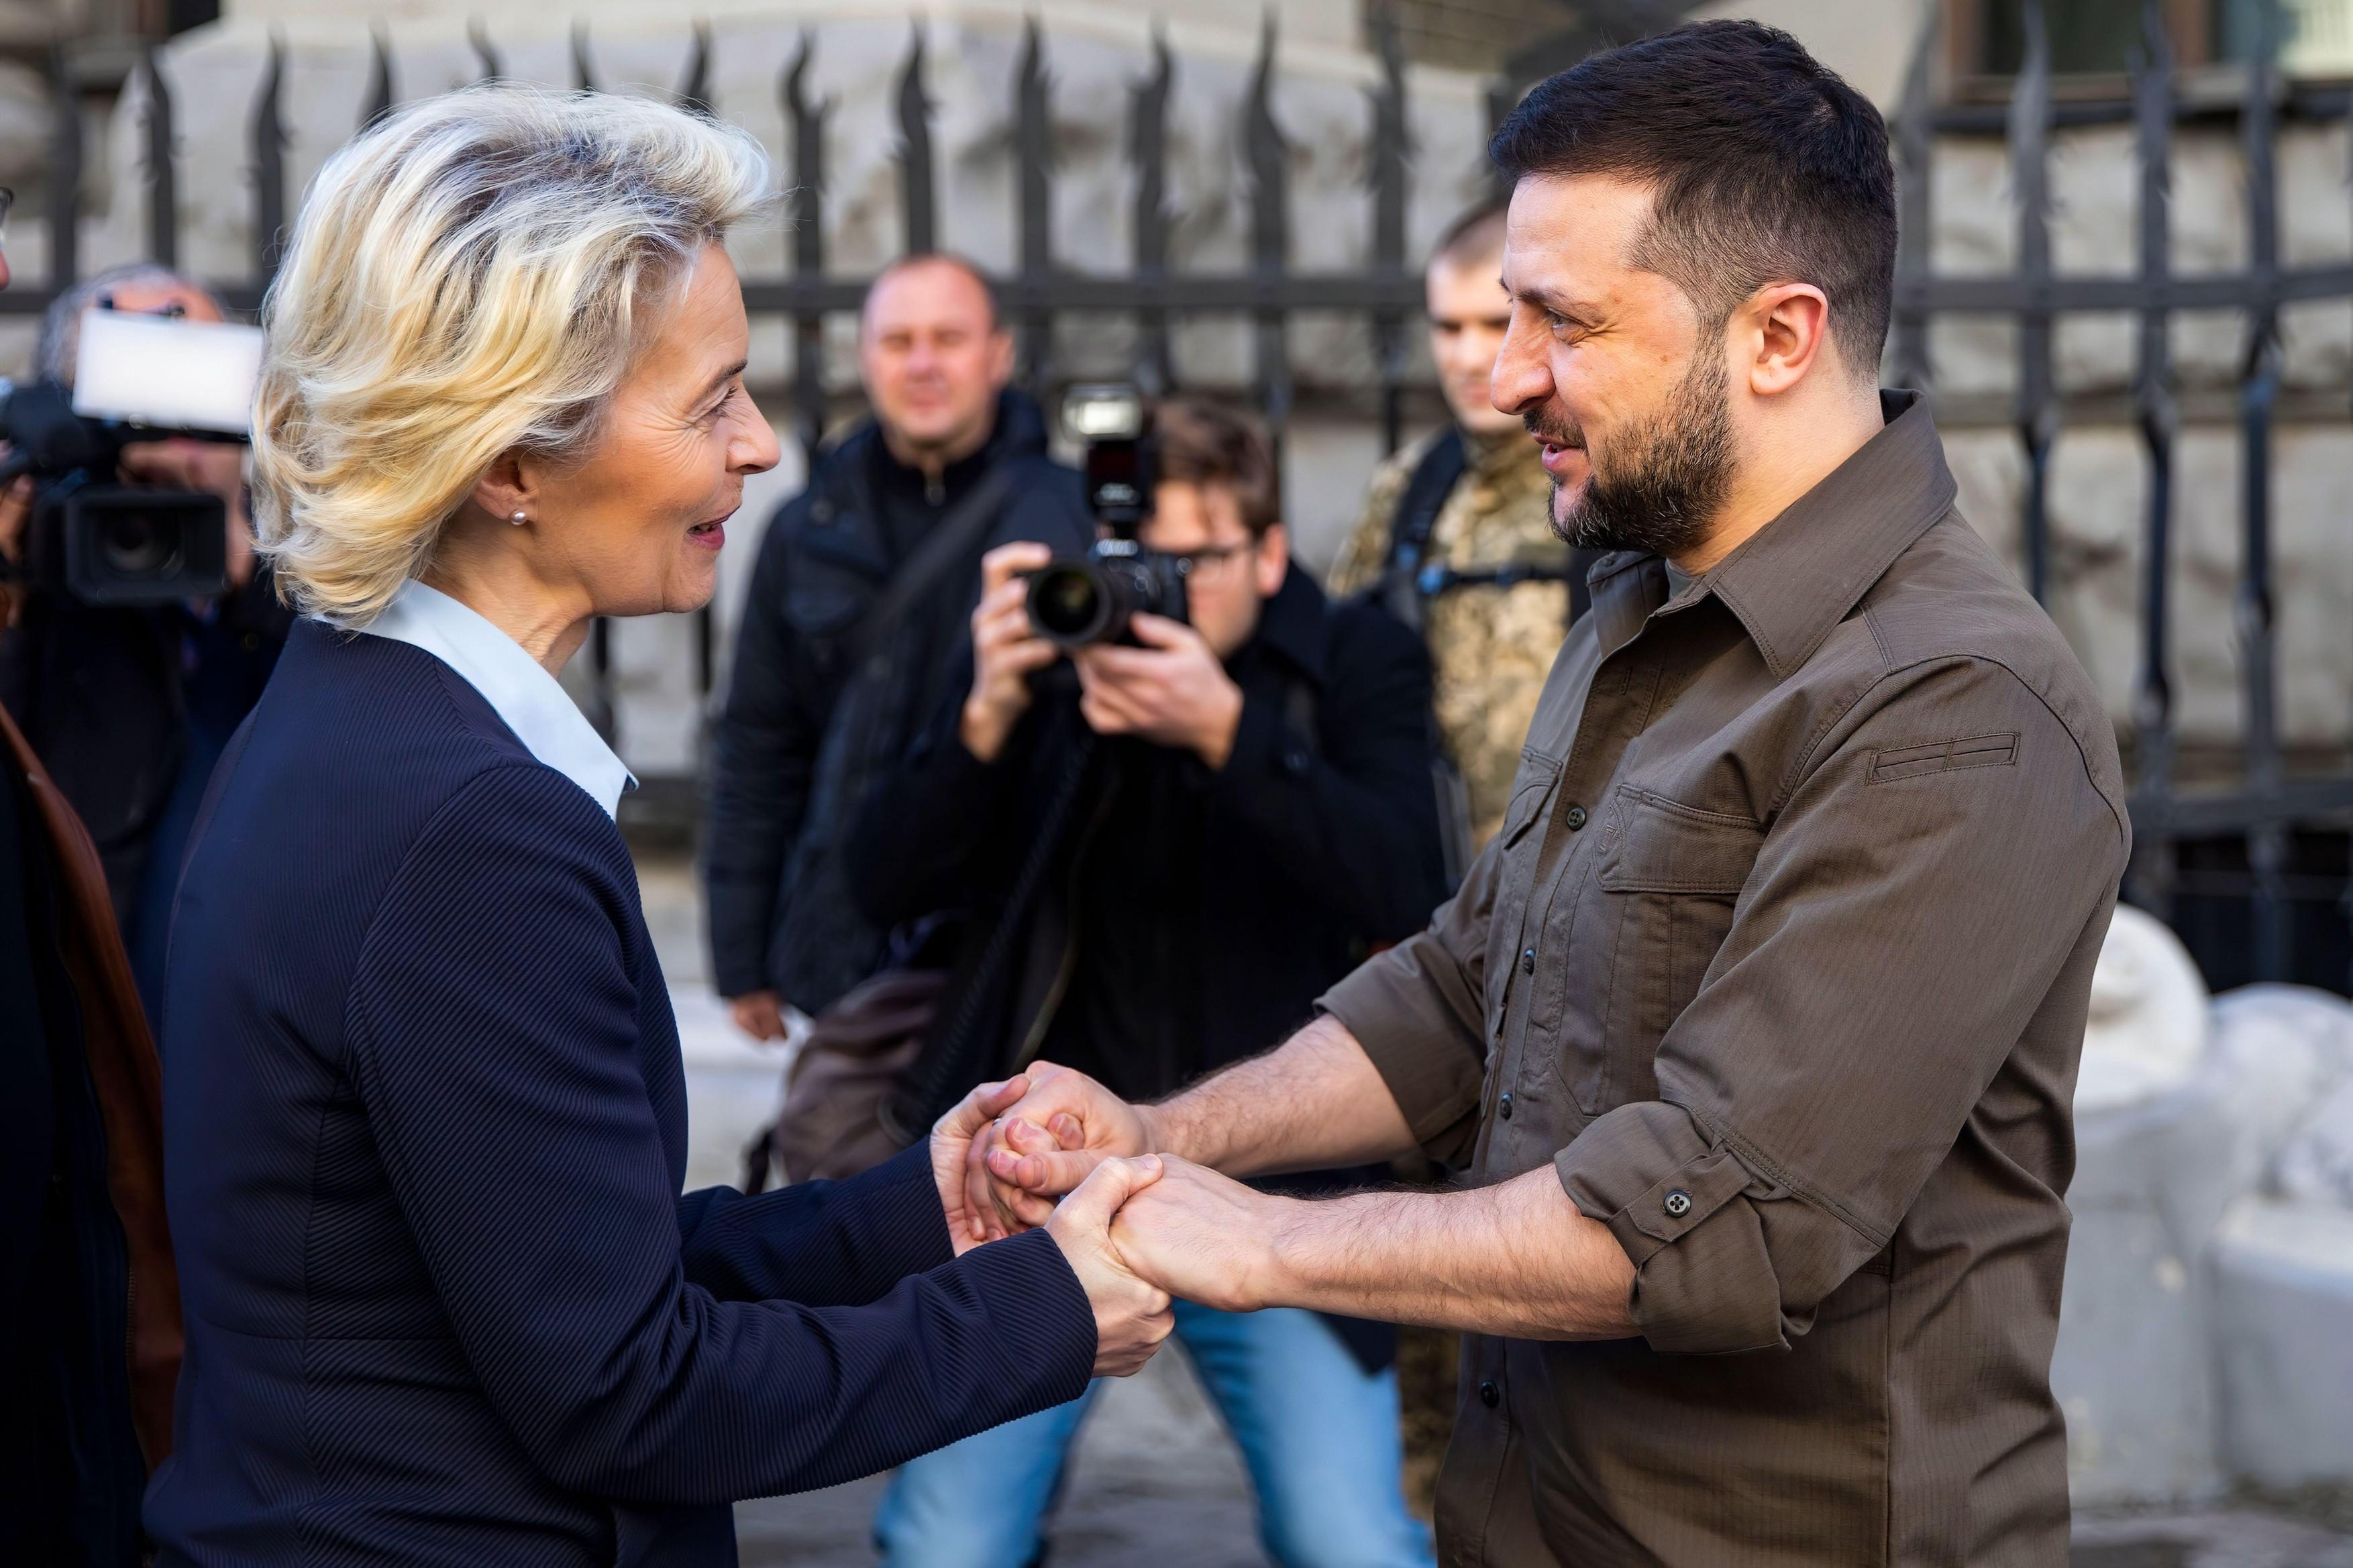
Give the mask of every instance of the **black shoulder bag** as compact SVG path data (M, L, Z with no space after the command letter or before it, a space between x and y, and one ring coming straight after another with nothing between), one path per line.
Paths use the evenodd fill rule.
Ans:
M871 707L908 686L897 679L893 635L984 540L1010 493L1011 479L1002 467L991 471L927 533L844 640L845 681L819 752L805 840L817 829L822 853L796 852L797 872L787 889L800 918L860 928L863 972L820 1010L786 1070L782 1110L745 1149L744 1190L758 1193L779 1164L787 1180L838 1179L856 1174L896 1152L906 1142L881 1120L881 1110L897 1079L913 1066L933 1025L944 971L883 964L888 937L868 927L851 897L839 847L843 829L881 752L903 741L900 724L865 722Z

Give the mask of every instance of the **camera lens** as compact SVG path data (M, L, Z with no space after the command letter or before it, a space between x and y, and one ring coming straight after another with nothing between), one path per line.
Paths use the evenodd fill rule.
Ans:
M109 569L125 577L158 576L176 569L180 559L180 530L172 520L137 511L111 513L105 520L100 541Z
M74 598L91 605L155 605L218 594L227 587L227 511L220 497L197 491L141 486L89 484L72 489L60 500L53 528L60 559L59 586Z
M1097 630L1106 613L1103 595L1093 574L1082 565L1063 565L1044 570L1033 579L1028 598L1031 618L1044 635L1060 641L1077 642L1085 640Z

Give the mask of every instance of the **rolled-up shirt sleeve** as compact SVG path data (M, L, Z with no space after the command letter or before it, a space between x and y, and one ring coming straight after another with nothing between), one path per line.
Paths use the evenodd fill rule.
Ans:
M1347 1027L1378 1070L1416 1138L1434 1160L1462 1164L1474 1141L1485 1062L1483 1022L1484 958L1500 865L1499 847L1492 843L1474 863L1457 894L1439 908L1425 930L1367 960L1320 997L1315 1006Z
M1880 1251L1957 1138L2083 935L2108 919L2129 840L2120 805L2097 782L2073 732L2011 671L1986 660L1957 659L1888 674L1833 731L1774 821L1694 1001L1671 1025L1655 1057L1659 1099L1611 1109L1556 1155L1556 1173L1578 1210L1609 1227L1636 1267L1631 1317L1658 1351L1721 1354L1781 1345L1808 1331L1823 1299Z

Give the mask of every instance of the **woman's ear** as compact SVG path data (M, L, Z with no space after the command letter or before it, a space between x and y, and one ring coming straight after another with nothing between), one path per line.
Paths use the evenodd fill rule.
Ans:
M471 491L472 501L490 516L501 521L532 521L536 515L536 504L540 499L539 489L530 470L517 455L511 453L499 458L480 478Z

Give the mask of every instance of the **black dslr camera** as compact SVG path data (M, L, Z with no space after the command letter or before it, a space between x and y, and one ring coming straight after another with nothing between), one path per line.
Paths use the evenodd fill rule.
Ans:
M227 511L222 498L206 491L121 482L121 452L133 443L183 436L215 441L242 441L247 428L259 335L248 330L125 315L99 309L84 315L74 389L47 381L18 386L0 380L0 485L29 473L38 487L26 542L23 575L42 587L92 605L150 605L220 594L227 587Z
M1064 402L1065 428L1085 445L1084 478L1091 509L1107 533L1084 556L1058 558L1030 575L1027 604L1029 619L1038 635L1064 647L1133 640L1128 622L1138 612L1187 622L1188 559L1145 549L1135 535L1151 512L1157 469L1141 395L1124 384L1073 386Z

